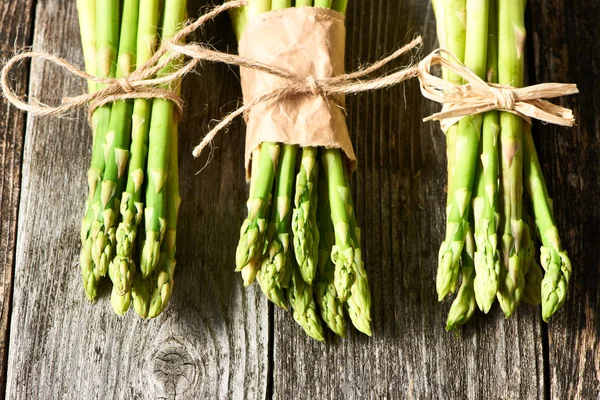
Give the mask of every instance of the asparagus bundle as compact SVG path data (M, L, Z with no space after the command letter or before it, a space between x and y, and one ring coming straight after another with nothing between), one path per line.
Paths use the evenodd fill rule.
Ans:
M84 285L89 300L96 301L99 280L108 273L113 283L111 303L115 312L121 315L127 312L132 300L137 313L144 318L154 318L162 312L172 293L175 262L175 233L179 203L177 149L177 119L171 102L163 99L119 100L99 108L94 113L92 122L94 135L91 166L88 172L89 193L81 231L82 249L80 260ZM87 71L101 77L124 78L152 57L159 41L159 27L162 40L170 40L181 27L186 15L187 0L78 0L78 7L83 49ZM166 74L178 65L169 64L156 75ZM97 90L99 86L90 82L89 91ZM178 90L178 82L165 89Z
M447 330L457 329L471 317L476 306L487 314L496 298L507 318L514 313L521 300L542 305L542 317L546 322L565 301L571 266L567 253L562 249L543 175L537 157L530 125L512 113L491 111L484 114L465 117L446 131L448 159L448 193L446 237L440 249L437 288L440 301L456 290L461 274L461 284L448 316ZM524 85L525 1L501 0L433 0L440 46L448 50L477 75L491 83L520 87ZM443 70L443 78L457 85L464 83L458 75ZM535 237L541 240L540 267L535 260ZM523 185L527 188L528 198L523 193Z
M340 149L308 147L264 141L253 151L249 198L247 203L248 215L241 226L240 239L236 252L236 271L241 272L245 287L256 279L265 295L275 304L285 309L292 307L294 320L315 340L324 341L324 328L323 323L339 336L345 337L345 313L347 312L354 326L363 333L371 336L370 319L370 292L360 250L360 233L353 209L348 166ZM244 32L247 21L261 13L283 8L309 6L328 8L344 13L347 1L315 0L250 0L248 5L231 13L238 40Z

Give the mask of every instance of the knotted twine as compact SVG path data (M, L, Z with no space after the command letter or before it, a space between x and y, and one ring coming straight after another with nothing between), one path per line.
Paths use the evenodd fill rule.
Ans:
M162 43L150 60L138 68L127 77L119 78L101 78L91 75L60 57L42 52L23 52L12 57L2 69L0 82L4 96L17 108L35 115L61 116L71 111L89 105L89 116L97 108L116 101L140 98L147 99L159 98L172 101L179 113L183 111L183 102L177 94L168 89L169 85L180 80L203 61L218 62L259 71L285 79L287 85L256 96L218 122L193 150L193 156L198 157L217 135L238 117L246 113L258 104L296 95L321 96L328 102L339 106L336 97L388 88L415 77L419 78L422 95L443 105L443 110L423 120L443 121L442 126L449 126L464 116L495 110L511 112L526 119L533 118L558 125L573 126L575 121L571 110L553 104L543 99L578 93L576 85L549 83L520 88L486 83L445 50L436 50L416 65L375 78L367 77L422 44L420 36L374 64L351 73L324 78L298 76L294 71L274 66L255 60L217 51L196 43L182 44L186 37L224 12L247 5L249 0L232 0L214 8L186 25L170 40ZM63 98L60 105L52 106L33 98L27 101L16 93L9 83L9 74L14 67L27 59L40 59L56 64L76 76L105 86L96 92ZM468 83L461 85L452 84L430 74L432 65L441 65L463 77ZM157 76L158 72L171 63L179 64L179 68L168 74ZM187 57L185 62L179 63L180 56Z

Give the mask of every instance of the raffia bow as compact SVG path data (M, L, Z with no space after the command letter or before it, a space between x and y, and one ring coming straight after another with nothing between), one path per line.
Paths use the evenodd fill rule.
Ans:
M519 116L529 122L533 119L564 126L571 126L575 125L575 119L572 111L544 100L561 96L576 94L578 90L576 84L547 83L518 88L506 85L487 83L466 67L451 53L442 49L437 49L419 63L419 79L423 96L443 105L442 111L425 118L424 121L440 121L444 132L463 117L495 110L510 112ZM461 76L467 83L460 85L453 84L431 74L431 67L435 65L439 65Z

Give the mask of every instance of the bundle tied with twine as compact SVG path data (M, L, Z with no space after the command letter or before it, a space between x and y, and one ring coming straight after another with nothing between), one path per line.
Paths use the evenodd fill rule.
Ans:
M2 69L1 78L2 91L7 100L17 108L36 115L44 116L48 115L61 116L73 110L89 106L89 116L97 108L114 101L141 98L147 99L162 98L173 102L180 115L183 110L183 100L174 92L164 88L181 79L204 61L218 62L258 71L284 79L287 84L245 100L243 105L219 121L193 150L194 157L198 157L217 135L236 119L259 104L280 100L290 96L322 97L328 104L342 107L339 97L392 87L415 77L419 78L422 94L427 98L443 104L443 110L423 120L442 121L442 127L449 126L464 116L495 110L511 112L526 119L533 118L559 125L572 126L576 122L571 111L542 99L578 93L576 85L551 83L520 88L486 83L445 50L436 50L416 65L374 78L367 77L421 45L423 40L418 37L388 56L369 66L350 73L323 78L298 75L295 71L275 66L256 60L217 51L197 43L183 44L185 38L202 26L224 12L247 5L249 0L233 0L213 8L195 20L187 23L171 40L163 42L152 58L127 77L119 78L98 78L57 56L41 52L23 52L12 57ZM106 85L96 92L63 98L60 105L52 106L33 98L25 99L17 94L10 84L9 76L12 69L27 59L41 59L58 65L77 77ZM433 65L440 65L460 75L468 82L462 85L454 85L431 74L430 70ZM187 58L178 69L169 74L157 77L157 73L166 65L177 62L183 55Z

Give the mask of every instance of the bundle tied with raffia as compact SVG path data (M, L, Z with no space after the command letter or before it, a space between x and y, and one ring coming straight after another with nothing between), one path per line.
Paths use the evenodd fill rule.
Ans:
M578 90L576 84L552 83L546 83L517 88L510 86L486 82L461 63L451 52L443 49L437 49L420 61L418 66L419 72L418 76L423 96L443 105L443 110L423 119L426 121L439 121L442 129L445 132L462 118L495 110L510 112L522 118L528 123L535 119L548 123L564 126L572 126L576 123L572 110L550 103L547 99L576 94ZM430 71L434 65L439 65L459 75L466 82L462 85L457 85L431 74Z

